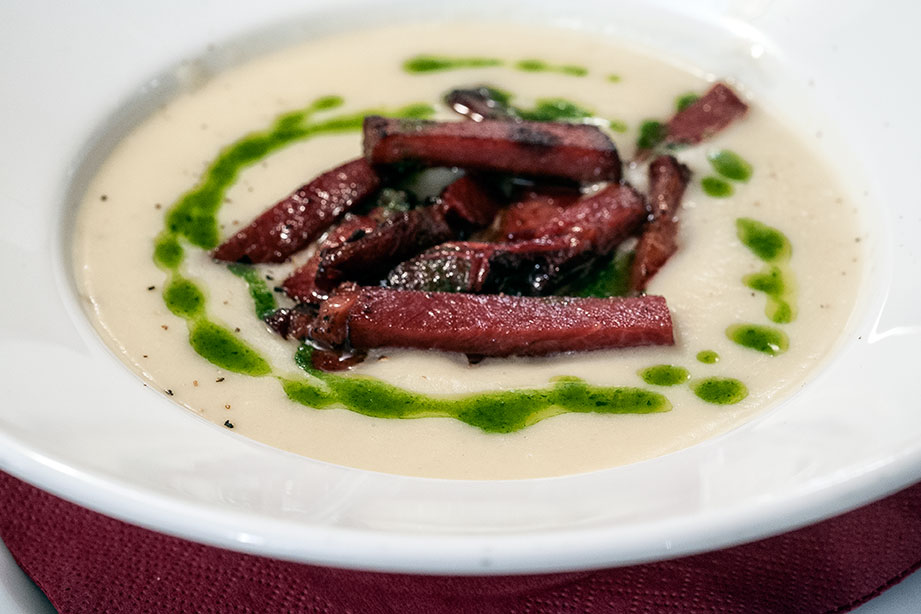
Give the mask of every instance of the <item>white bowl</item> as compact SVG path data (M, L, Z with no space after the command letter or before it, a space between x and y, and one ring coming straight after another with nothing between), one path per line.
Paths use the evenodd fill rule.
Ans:
M890 2L885 13L857 0L836 3L834 10L816 3L708 0L691 3L674 0L515 3L504 0L469 0L461 5L410 1L391 3L280 0L261 4L152 2L124 4L108 0L90 5L59 4L52 13L33 3L1 9L0 69L5 85L0 116L0 203L4 215L0 238L7 292L2 305L0 372L0 468L83 505L142 526L224 547L292 560L368 569L437 573L498 573L580 569L648 561L726 546L787 530L868 502L921 478L921 403L915 393L917 340L921 330L920 214L910 185L921 157L921 126L913 112L920 92L911 63L921 50L913 25L921 22L921 7L911 2ZM855 319L833 358L800 392L742 428L686 450L633 465L569 477L501 482L451 481L385 475L317 462L259 445L202 421L148 389L103 346L76 302L67 253L74 206L97 164L134 123L178 90L181 60L197 57L212 66L227 65L289 42L377 22L458 18L496 19L582 28L683 58L715 74L738 76L761 102L791 120L802 134L822 132L814 147L844 173L845 185L866 214L868 277Z

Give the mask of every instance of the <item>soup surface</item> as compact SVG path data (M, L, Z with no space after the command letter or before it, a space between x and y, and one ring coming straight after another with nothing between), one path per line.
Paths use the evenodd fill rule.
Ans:
M228 237L263 210L318 174L360 154L360 118L367 113L459 119L440 99L452 88L486 84L507 92L516 108L566 114L602 125L628 161L649 119L664 121L711 85L700 73L575 32L474 25L410 26L331 37L290 48L221 73L165 105L127 136L100 169L81 205L74 242L74 263L81 296L102 338L148 383L191 410L233 432L314 459L385 472L434 477L492 479L551 476L612 467L675 451L733 428L796 392L837 343L853 307L862 269L858 216L832 175L785 126L754 103L747 115L708 141L672 152L694 172L680 211L680 250L651 281L648 292L665 296L674 318L676 345L521 359L487 359L472 366L463 356L423 351L379 350L349 373L324 382L297 366L298 343L279 338L255 315L254 298L280 305L291 303L273 288L309 256L309 250L282 264L238 269L211 260L207 249L171 232L165 219L191 198L207 199L221 238ZM363 413L384 414L395 393L423 407L427 399L484 399L484 393L503 393L509 407L540 391L569 386L610 393L615 388L656 398L655 413L561 412L551 404L506 433L450 418L386 419L350 410L329 390L344 390L360 377L372 378ZM626 167L626 178L640 190L646 189L645 164ZM783 247L778 253L765 253L765 242Z

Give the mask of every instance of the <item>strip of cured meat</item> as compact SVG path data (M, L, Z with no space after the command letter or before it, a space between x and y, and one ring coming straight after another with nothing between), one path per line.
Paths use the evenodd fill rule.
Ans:
M328 298L328 291L317 287L316 278L323 250L330 250L350 240L354 241L374 230L385 216L373 213L367 216L347 215L340 224L331 230L326 238L322 241L308 261L296 270L283 282L282 286L286 294L297 301L310 304L317 304Z
M530 236L535 236L536 231L561 214L563 210L579 201L582 195L578 190L571 188L549 188L543 187L527 190L502 213L497 234L503 240L515 240Z
M412 161L428 166L453 166L471 169L543 177L559 177L581 182L620 181L621 163L615 146L606 134L593 125L546 122L512 122L497 120L485 120L477 122L438 122L423 120L389 119L377 116L367 116L364 121L364 154L371 164L389 164Z
M363 351L374 348L393 347L442 350L484 356L539 356L557 353L650 345L670 345L674 343L671 315L664 298L655 296L597 299L593 298L523 297L404 291L344 284L322 307L308 337L321 348L343 351Z
M396 214L362 236L321 251L315 277L315 286L322 290L331 290L342 281L378 281L396 264L414 256L427 248L458 237L465 231L490 223L498 210L498 204L486 186L466 175L449 185L435 205Z
M666 143L677 144L696 144L710 137L724 128L734 120L744 115L748 109L748 105L739 98L727 85L718 82L704 95L683 110L677 113L667 124Z
M533 232L534 238L507 243L455 242L437 246L395 267L388 275L386 280L389 287L411 290L486 293L504 293L530 296L547 294L583 267L589 267L596 257L609 253L621 242L636 231L648 216L644 198L630 187L614 183L597 194L568 207L561 214L546 221Z
M630 288L635 291L643 291L648 282L677 250L678 219L677 214L680 203L690 177L690 170L671 156L659 156L649 164L649 198L653 213L653 219L639 238L631 267L630 278Z
M378 175L364 158L358 158L324 173L279 202L256 218L252 223L231 237L213 251L212 256L218 260L251 263L282 262L317 238L347 211L353 208L378 189L380 182Z

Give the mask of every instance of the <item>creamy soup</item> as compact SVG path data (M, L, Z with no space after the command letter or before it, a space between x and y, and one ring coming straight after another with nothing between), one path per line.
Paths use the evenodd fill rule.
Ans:
M700 73L578 33L488 26L412 26L333 37L303 44L226 71L163 106L124 139L91 182L80 211L74 243L74 264L82 299L101 336L146 383L226 430L311 458L365 469L421 476L484 479L550 476L605 468L663 455L725 432L794 394L835 346L852 311L862 266L857 214L833 176L783 124L753 102L748 115L704 143L673 152L694 172L680 211L680 250L651 281L647 292L666 296L674 320L676 341L673 347L647 347L535 358L489 359L470 365L464 356L429 351L381 350L347 373L325 382L301 368L295 358L300 344L277 337L255 314L254 297L270 304L291 305L275 287L311 253L309 249L283 264L237 269L212 260L206 248L170 231L167 217L191 197L209 200L221 240L313 176L361 154L360 119L366 112L463 121L440 101L444 93L456 87L486 84L502 89L520 109L536 109L549 99L562 99L608 131L627 161L651 118L663 121L711 85ZM494 411L524 403L526 419L509 431L450 417L384 418L395 394L412 400L414 407L501 397ZM553 392L567 385L598 394L652 400L640 414L628 401L616 412L566 411L552 403ZM334 393L357 382L379 396L359 408ZM645 191L645 165L626 167L626 179ZM772 240L786 249L765 254ZM528 414L528 399L541 407Z

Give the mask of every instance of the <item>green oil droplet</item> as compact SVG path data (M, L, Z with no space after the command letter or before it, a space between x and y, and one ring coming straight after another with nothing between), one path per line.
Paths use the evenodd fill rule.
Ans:
M714 377L692 381L690 385L696 396L708 403L722 405L736 404L744 399L748 396L748 392L747 388L741 381L732 378Z
M789 344L788 336L782 331L772 327L754 324L736 324L726 328L726 334L729 339L744 347L773 356L779 355L787 351Z
M734 192L733 186L726 181L718 177L712 176L706 176L701 181L701 186L705 193L710 196L716 198L725 198L731 196Z
M647 384L659 386L674 386L686 382L690 377L688 370L683 367L663 364L653 366L643 369L638 372L640 376Z
M766 262L779 262L789 260L792 250L790 243L786 236L780 231L756 220L748 218L740 218L736 220L737 235L741 242L749 248L757 257Z
M682 111L691 105L699 99L699 95L695 93L687 93L678 97L675 102L675 107L678 112Z
M622 77L620 75L616 74L608 74L606 78L608 82L617 83L622 81Z
M260 376L269 374L271 369L268 363L254 350L241 340L237 338L233 332L210 321L203 320L193 324L190 331L189 340L191 346L201 356L216 366L238 373L254 376Z
M695 358L700 362L706 364L713 364L717 363L720 359L719 355L717 352L710 350L699 351Z
M200 315L204 312L205 298L204 294L198 286L189 280L179 277L173 277L163 290L163 299L168 308L173 314L186 319L190 319Z
M751 164L735 153L729 150L719 150L708 155L708 160L715 171L724 177L735 181L746 182L750 179L753 170Z
M659 121L653 120L646 120L641 123L637 140L636 145L638 149L643 150L653 149L664 140L667 135L667 127Z
M263 319L272 313L277 309L277 303L273 292L269 290L258 270L250 266L235 263L228 266L228 270L245 281L254 304L254 308L256 315L259 319Z

